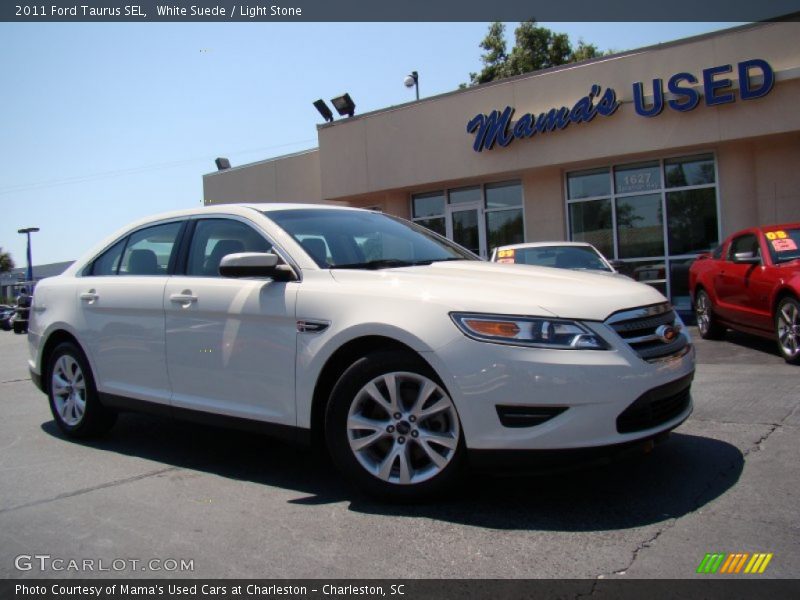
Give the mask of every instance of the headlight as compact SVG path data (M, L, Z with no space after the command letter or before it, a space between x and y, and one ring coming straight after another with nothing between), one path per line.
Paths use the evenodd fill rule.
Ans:
M466 313L450 313L453 321L465 335L477 340L496 343L557 349L590 350L605 350L609 348L605 341L596 334L577 322L569 320Z

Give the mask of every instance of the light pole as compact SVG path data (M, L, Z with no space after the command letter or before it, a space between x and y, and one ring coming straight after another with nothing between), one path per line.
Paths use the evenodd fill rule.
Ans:
M39 231L39 227L30 227L17 230L19 234L27 234L27 262L28 266L27 271L27 280L32 283L33 279L33 270L31 252L31 243L30 234Z
M416 95L416 100L419 101L419 75L417 71L413 71L405 77L404 83L406 87L415 87Z

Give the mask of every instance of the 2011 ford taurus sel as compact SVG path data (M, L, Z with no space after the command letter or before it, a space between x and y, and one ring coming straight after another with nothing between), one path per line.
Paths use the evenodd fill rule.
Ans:
M679 317L656 289L633 281L548 268L487 263L446 239L412 223L376 212L325 205L220 205L172 213L141 221L108 239L58 277L46 279L36 287L29 328L30 368L34 382L47 394L56 423L70 437L85 437L108 430L121 410L151 410L228 425L253 427L296 438L323 440L336 465L363 490L394 499L416 499L442 490L452 484L472 455L479 458L516 451L593 448L651 439L679 425L691 412L690 390L695 353Z

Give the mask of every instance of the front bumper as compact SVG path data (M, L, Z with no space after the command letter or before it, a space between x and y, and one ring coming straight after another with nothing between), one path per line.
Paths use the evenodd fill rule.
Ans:
M458 409L467 447L470 451L491 450L559 450L611 446L653 438L678 426L692 413L690 387L695 365L694 347L689 346L683 354L664 361L646 362L622 341L610 350L557 350L507 346L476 341L463 337L425 356L441 376ZM513 424L502 415L516 417L527 414L543 414L545 419L522 419Z

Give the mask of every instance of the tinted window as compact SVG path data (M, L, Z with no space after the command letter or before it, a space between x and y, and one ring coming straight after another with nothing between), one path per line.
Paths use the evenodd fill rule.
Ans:
M175 245L182 223L175 222L142 229L132 234L125 249L119 269L119 275L167 275L170 258L175 249Z
M124 238L116 243L95 259L90 274L94 276L101 276L116 275L119 268L120 261L127 238Z
M197 222L190 247L187 268L187 275L212 277L219 276L219 265L225 255L243 252L257 252L262 253L269 252L272 248L271 244L251 227L241 222L230 219L202 219Z

